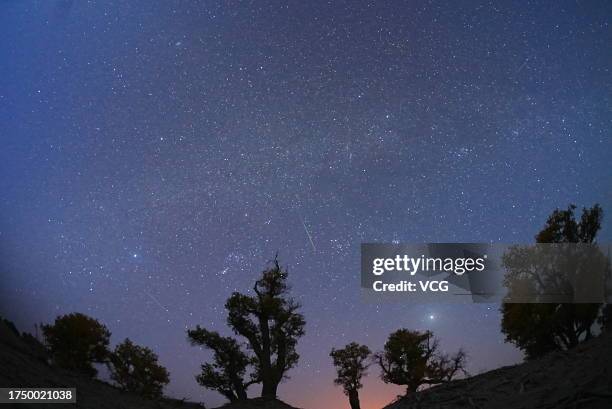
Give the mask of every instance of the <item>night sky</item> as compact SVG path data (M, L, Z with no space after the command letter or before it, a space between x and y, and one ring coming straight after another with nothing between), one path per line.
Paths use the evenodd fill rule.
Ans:
M349 401L334 384L329 350L355 340L380 350L389 332L401 327L433 330L450 352L463 345L470 355L469 368L472 374L520 361L522 356L500 333L499 304L455 305L368 304L359 300L359 247L362 242L531 242L553 208L600 203L608 214L599 240L612 239L612 1L507 2L498 5L489 2L347 1L32 1L2 0L0 6L0 313L30 332L35 322L49 322L58 314L80 311L102 320L113 333L113 345L128 337L155 350L172 374L168 395L218 405L223 398L198 386L193 377L210 354L188 345L184 329L200 324L228 335L223 304L233 290L247 291L275 252L288 267L294 296L303 304L307 334L299 343L301 361L280 388L281 399L309 409L344 409ZM404 389L383 384L373 367L362 391L362 408L377 409Z

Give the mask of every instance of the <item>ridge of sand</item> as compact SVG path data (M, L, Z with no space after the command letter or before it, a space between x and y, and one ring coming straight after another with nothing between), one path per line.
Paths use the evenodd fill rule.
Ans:
M539 359L512 366L504 367L461 380L457 380L422 391L412 396L402 397L388 405L383 409L476 409L480 408L511 409L575 409L579 408L606 409L612 408L612 333L607 333L580 345L569 351L554 352Z

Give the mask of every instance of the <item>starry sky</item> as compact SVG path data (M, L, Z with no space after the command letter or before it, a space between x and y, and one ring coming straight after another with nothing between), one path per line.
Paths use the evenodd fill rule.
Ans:
M216 406L224 399L198 386L193 377L210 354L188 346L184 329L200 324L227 334L223 304L233 290L247 291L275 252L289 268L294 297L303 304L307 334L299 343L300 363L280 389L280 397L294 405L311 409L343 409L349 402L334 384L329 350L355 340L380 350L389 332L401 327L433 330L449 352L463 345L470 355L469 368L472 374L520 361L523 356L500 335L499 305L423 305L362 303L359 296L359 247L362 242L531 242L553 208L598 203L612 215L612 56L612 3L605 1L504 2L364 1L168 1L2 0L0 10L0 312L30 332L35 322L49 322L57 315L79 310L102 320L113 333L113 345L128 337L155 350L172 374L167 393ZM392 400L403 388L383 384L373 367L362 391L362 408L375 409ZM605 219L600 241L612 239L612 216Z

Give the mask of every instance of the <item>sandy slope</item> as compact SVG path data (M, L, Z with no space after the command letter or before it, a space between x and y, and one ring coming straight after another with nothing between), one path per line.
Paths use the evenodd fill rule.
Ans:
M0 322L0 387L77 387L77 404L0 404L0 408L4 409L12 406L18 409L41 409L46 407L55 409L68 408L109 409L179 409L203 409L200 405L192 403L185 403L175 400L151 401L130 393L123 392L103 382L86 378L72 372L52 367L46 364L43 351L39 350L11 332L6 325Z
M0 405L0 409L7 409L11 406L17 409L41 409L46 407L54 409L68 408L109 409L204 409L202 405L170 399L159 401L146 400L134 394L123 392L106 383L96 380L89 379L78 374L47 365L44 351L35 343L28 343L26 339L17 336L0 320L0 387L77 387L77 404L30 404ZM253 399L249 401L223 406L223 409L296 409L278 400L271 400Z
M385 409L456 409L460 408L539 409L572 409L579 408L612 409L612 334L610 333L581 345L572 351L554 353L535 361L498 369L464 380L454 381L448 384L435 387L412 396L403 398L385 407Z

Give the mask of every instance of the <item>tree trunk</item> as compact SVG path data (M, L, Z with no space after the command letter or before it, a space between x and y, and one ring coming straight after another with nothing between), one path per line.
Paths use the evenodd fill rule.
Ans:
M219 390L219 392L223 395L231 402L235 402L237 399L237 398L234 392L229 390Z
M277 391L278 383L271 379L265 379L264 377L263 382L261 396L262 397L273 399L277 397Z
M261 397L275 398L278 383L274 381L273 371L271 359L271 346L270 331L268 321L268 315L262 315L258 316L262 350L259 359L260 368L262 383L262 388Z
M419 385L420 384L409 384L408 386L407 384L406 395L407 396L416 393L418 389Z
M236 390L237 400L247 400L248 396L245 388L241 388Z
M360 409L360 404L359 400L358 391L357 389L353 389L348 391L349 402L351 407L351 409Z

